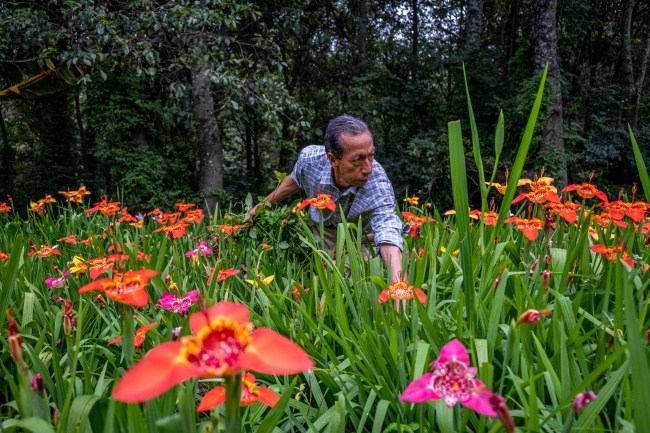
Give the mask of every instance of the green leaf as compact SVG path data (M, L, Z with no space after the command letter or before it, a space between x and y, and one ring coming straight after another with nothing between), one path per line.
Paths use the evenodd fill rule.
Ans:
M631 142L633 147L634 155L641 182L643 189L646 202L650 199L650 178L642 155L639 148L632 130L628 124L628 129L630 136Z
M17 429L21 429L35 433L56 433L52 426L41 418L30 417L21 420L11 419L4 421L1 426L2 433L12 433Z
M271 433L281 419L290 400L299 377L297 375L292 381L287 389L283 393L280 399L276 404L269 412L266 416L264 421L260 425L256 433Z
M66 429L66 433L79 432L85 431L84 430L88 416L94 405L99 399L99 397L95 395L81 395L73 400L67 419Z

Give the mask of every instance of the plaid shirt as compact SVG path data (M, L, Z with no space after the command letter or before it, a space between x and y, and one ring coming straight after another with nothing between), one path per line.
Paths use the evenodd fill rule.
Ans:
M392 186L383 168L377 161L373 161L371 177L363 187L357 187L351 186L342 193L335 184L332 174L332 168L326 154L324 146L310 145L302 150L290 177L305 191L308 197L316 197L318 193L330 195L332 200L337 204L337 211L333 212L327 209L321 210L325 226L334 226L341 222L340 207L347 221L356 223L361 216L364 231L373 231L375 235L374 241L378 250L380 245L385 243L395 245L403 250L402 223L395 211L395 199ZM312 220L318 223L320 216L320 211L311 206L310 215Z

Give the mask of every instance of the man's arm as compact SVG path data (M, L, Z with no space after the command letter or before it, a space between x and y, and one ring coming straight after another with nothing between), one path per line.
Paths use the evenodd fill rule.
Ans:
M276 189L268 195L265 199L250 210L251 217L254 217L256 214L257 207L261 205L264 206L265 202L269 202L274 205L295 193L299 191L300 187L294 180L291 176L286 176L284 180L280 183Z
M402 251L398 246L390 244L385 243L380 245L379 252L384 261L387 268L389 269L392 280L392 282L400 282L405 278L402 274Z

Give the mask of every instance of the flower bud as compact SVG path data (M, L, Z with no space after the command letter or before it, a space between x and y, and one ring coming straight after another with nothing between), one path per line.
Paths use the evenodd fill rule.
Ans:
M23 362L22 338L19 332L18 326L11 314L10 310L6 310L7 318L9 322L8 327L9 336L8 340L11 354L14 360L17 365L21 366Z
M515 433L515 428L514 421L507 406L503 397L497 394L493 394L489 400L493 410L497 413L498 417L507 433Z
M572 404L572 407L575 412L581 412L588 403L597 399L597 395L591 391L586 391L578 394L575 398Z
M495 294L497 290L498 286L502 280L500 277L495 279L493 290L493 294Z
M63 330L65 335L68 336L72 335L74 328L74 324L75 318L73 315L73 303L69 300L65 300L65 309L63 323Z
M30 383L31 388L34 393L43 393L45 390L43 379L41 375L42 374L38 374L34 375Z
M182 327L177 327L173 329L171 333L172 339L172 341L177 341L179 336L182 329Z
M550 271L548 270L544 270L546 271L543 271L541 276L542 278L542 285L545 290L548 290L549 282L550 284L551 275L552 275Z

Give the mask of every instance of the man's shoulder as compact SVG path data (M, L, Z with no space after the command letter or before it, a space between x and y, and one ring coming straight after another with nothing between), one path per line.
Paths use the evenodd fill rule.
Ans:
M308 145L301 150L300 155L300 159L312 159L316 160L325 159L327 158L324 145Z

